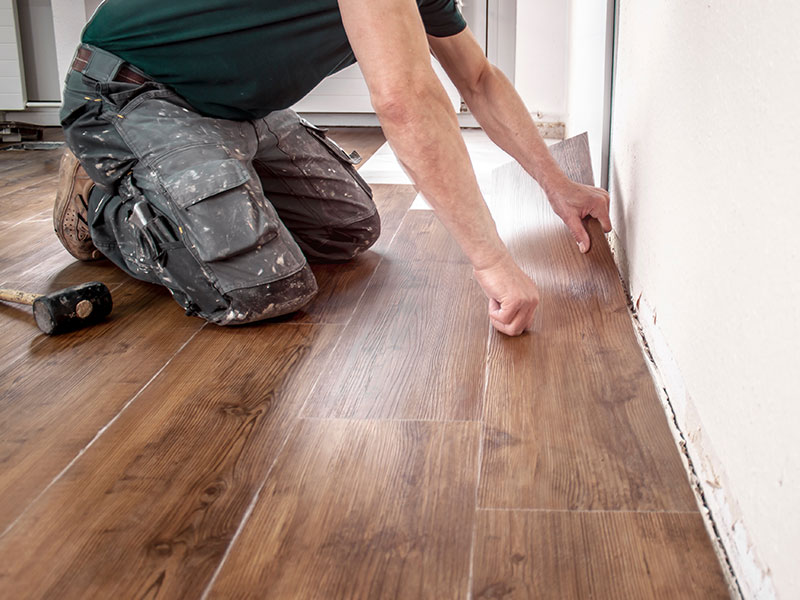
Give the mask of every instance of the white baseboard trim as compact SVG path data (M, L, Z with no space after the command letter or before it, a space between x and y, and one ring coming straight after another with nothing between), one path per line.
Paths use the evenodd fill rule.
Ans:
M377 116L373 113L321 113L301 112L299 114L313 123L323 127L379 127ZM563 140L565 136L565 124L557 120L537 120L538 114L534 114L536 124L542 138ZM481 128L474 116L470 113L457 113L460 128Z
M760 561L744 524L741 511L735 498L731 495L723 463L718 459L708 438L690 394L687 389L678 365L661 330L656 324L656 314L642 290L631 290L627 258L619 238L612 232L609 241L628 297L631 316L638 332L642 349L656 386L672 432L688 474L709 535L722 565L732 599L778 600L767 566Z
M43 127L60 125L59 115L60 105L47 103L47 106L30 106L26 110L18 111L8 111L0 112L0 121L9 121L30 124Z

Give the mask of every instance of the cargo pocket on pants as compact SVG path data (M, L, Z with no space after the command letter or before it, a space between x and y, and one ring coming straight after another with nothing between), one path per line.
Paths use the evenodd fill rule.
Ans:
M274 210L253 186L249 172L237 159L222 159L205 162L163 178L162 182L168 197L174 204L174 216L187 243L202 261L209 262L230 258L259 247L276 237L278 230L277 215Z

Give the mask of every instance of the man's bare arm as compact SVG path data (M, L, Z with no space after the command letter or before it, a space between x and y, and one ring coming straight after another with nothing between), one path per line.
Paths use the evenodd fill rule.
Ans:
M516 336L530 326L538 300L538 293L534 284L514 262L497 233L495 225L480 192L451 104L430 63L429 47L415 0L338 0L346 33L365 77L373 104L387 139L406 170L473 265L478 280L490 301L490 320L499 331Z
M445 38L428 37L431 48L462 95L473 114L492 140L517 160L542 186L555 211L568 226L583 253L589 250L590 239L581 221L584 217L591 216L599 220L607 232L611 230L608 208L609 198L605 190L575 183L568 180L550 154L522 100L502 72L489 63L471 32L467 29L457 35Z

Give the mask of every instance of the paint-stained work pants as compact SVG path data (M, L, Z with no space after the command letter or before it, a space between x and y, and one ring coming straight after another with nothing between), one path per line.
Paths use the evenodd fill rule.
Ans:
M89 221L93 242L103 254L134 277L166 286L188 313L219 324L251 322L299 309L314 296L318 287L305 260L345 261L370 247L380 235L380 222L369 187L353 168L354 159L325 137L325 133L287 109L253 121L233 121L202 116L169 88L151 80L141 84L112 81L123 62L113 55L89 46L94 55L82 72L71 71L67 77L61 119L67 143L96 185L89 200Z

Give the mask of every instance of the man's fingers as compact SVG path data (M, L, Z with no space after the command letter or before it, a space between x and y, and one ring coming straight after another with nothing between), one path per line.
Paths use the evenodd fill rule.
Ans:
M489 315L492 320L504 325L511 325L520 309L520 303L508 303L505 305L501 305L496 299L491 299Z
M492 324L495 329L504 334L510 336L517 336L524 332L524 326L522 326L517 322L513 322L509 324L502 323L494 319L490 319Z
M522 333L532 325L533 317L536 307L536 303L531 303L527 306L519 305L514 309L506 309L492 310L491 307L498 304L495 299L490 302L490 320L493 326L500 332L510 336L516 336Z
M493 318L490 318L492 325L500 332L510 336L516 336L521 334L528 329L529 329L532 323L532 315L527 311L520 311L511 323L503 323Z
M580 251L584 253L589 251L591 243L589 235L584 226L582 221L579 217L574 216L567 221L566 223L576 242Z
M605 199L602 205L591 212L590 215L595 218L599 221L605 233L609 233L612 229L611 223L609 215L609 205L607 199Z
M608 233L612 231L612 227L609 215L606 212L605 214L601 214L598 218L602 226L605 233Z

